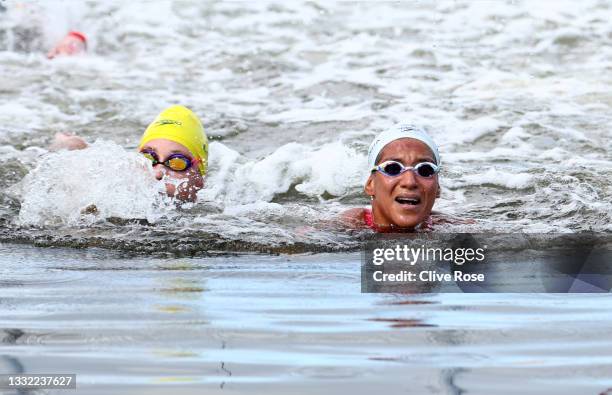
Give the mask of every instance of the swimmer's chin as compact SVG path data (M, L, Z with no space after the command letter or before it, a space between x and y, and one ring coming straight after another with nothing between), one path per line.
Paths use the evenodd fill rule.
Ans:
M190 187L188 186L183 188L180 184L177 188L174 184L166 183L166 195L171 198L176 199L178 202L193 203L197 201L197 193L201 188Z

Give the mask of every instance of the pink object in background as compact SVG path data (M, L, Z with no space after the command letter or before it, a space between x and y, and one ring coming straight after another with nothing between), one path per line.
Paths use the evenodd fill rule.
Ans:
M59 55L73 55L85 52L87 48L87 41L85 35L77 31L70 31L47 55L48 58L51 59Z

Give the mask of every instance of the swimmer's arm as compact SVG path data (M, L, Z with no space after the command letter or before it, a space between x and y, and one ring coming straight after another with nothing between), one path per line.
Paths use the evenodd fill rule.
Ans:
M72 135L67 133L56 133L53 141L49 147L49 151L56 151L64 149L71 150L78 150L87 148L88 146L84 139L76 135Z

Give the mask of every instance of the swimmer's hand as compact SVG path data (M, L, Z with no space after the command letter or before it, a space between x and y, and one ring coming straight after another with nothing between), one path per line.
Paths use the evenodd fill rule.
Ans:
M64 149L71 150L78 150L87 148L88 146L84 139L76 135L65 133L56 133L53 141L49 148L50 151L56 151Z

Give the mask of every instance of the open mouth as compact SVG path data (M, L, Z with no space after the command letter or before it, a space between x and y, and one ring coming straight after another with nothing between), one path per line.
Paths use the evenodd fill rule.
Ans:
M420 198L416 197L397 197L396 196L395 201L403 205L412 205L414 206L420 204Z

